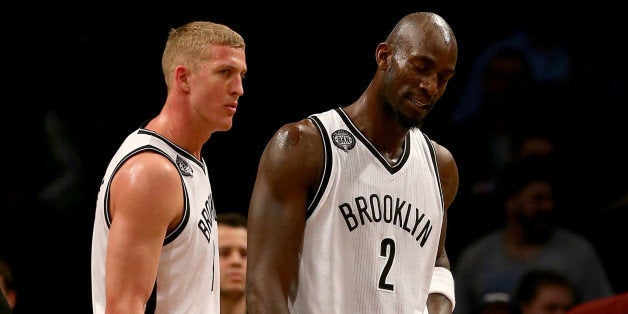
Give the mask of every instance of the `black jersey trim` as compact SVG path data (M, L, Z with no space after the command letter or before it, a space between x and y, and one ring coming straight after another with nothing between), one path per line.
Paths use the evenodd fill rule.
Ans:
M443 193L440 176L437 158L434 145L428 136L424 133L422 133L428 145L432 161L432 164L435 170L436 178L438 185L441 203L441 207L444 211L445 206Z
M155 282L155 283L145 307L145 314L154 314L156 311L157 286L157 282Z
M105 220L108 228L111 228L111 218L109 205L110 193L110 189L114 176L122 165L130 158L142 152L149 151L155 152L167 158L176 168L179 174L183 189L184 199L183 216L180 222L174 230L166 235L163 246L173 241L183 230L189 221L190 213L189 197L186 185L182 175L174 160L164 151L152 145L145 145L135 149L130 152L119 161L109 178L104 199L104 204L103 204Z
M139 129L137 134L143 134L153 136L158 138L163 141L172 148L179 154L183 155L187 158L195 163L206 173L206 168L203 162L199 160L192 154L177 145L161 135L151 130L143 129Z
M310 116L309 119L312 120L319 130L323 141L324 155L324 166L323 175L322 179L314 196L311 203L307 208L306 213L306 220L311 216L321 199L323 193L326 189L330 179L332 167L331 144L327 131L320 120L317 116Z
M410 148L410 137L409 132L405 137L401 155L399 159L396 163L391 165L381 154L375 147L363 134L353 123L344 111L340 108L333 109L338 113L347 126L352 132L371 152L380 162L388 171L389 173L394 174L400 170L409 158Z
M184 207L183 216L181 220L175 229L171 233L167 234L164 240L164 246L170 243L180 235L183 231L188 223L191 209L190 208L189 194L184 180L183 175L179 169L180 178L183 187L184 201Z

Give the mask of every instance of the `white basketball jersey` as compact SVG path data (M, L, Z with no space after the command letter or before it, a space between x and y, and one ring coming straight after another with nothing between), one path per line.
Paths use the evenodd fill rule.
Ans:
M179 171L183 187L184 197L183 219L176 229L166 235L162 250L154 289L146 306L146 313L220 313L220 285L218 244L216 214L205 160L199 160L189 153L155 132L140 128L128 136L116 153L108 166L98 194L92 242L91 264L92 282L92 301L94 313L105 313L105 275L107 243L111 221L109 214L109 200L110 186L113 176L122 164L131 157L141 152L150 151L158 153L169 158Z
M322 135L325 151L325 168L322 183L307 211L303 248L300 263L298 282L293 283L290 298L290 309L296 313L421 313L425 307L437 253L444 210L440 183L434 149L428 138L418 129L411 130L405 140L402 153L396 164L390 164L354 125L341 108L310 116Z

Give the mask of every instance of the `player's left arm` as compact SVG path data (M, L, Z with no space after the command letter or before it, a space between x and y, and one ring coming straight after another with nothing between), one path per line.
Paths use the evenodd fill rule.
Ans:
M445 243L447 228L447 222L448 210L454 200L458 190L459 182L459 172L454 158L450 151L446 148L433 141L436 153L441 184L444 202L444 212L438 251L435 263L435 267L427 303L429 313L452 313L455 303L454 291L453 289L454 283L450 268L450 262L446 253L445 247Z

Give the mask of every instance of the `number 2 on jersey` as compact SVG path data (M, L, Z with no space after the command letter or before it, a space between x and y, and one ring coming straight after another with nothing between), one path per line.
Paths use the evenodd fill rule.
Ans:
M386 278L389 273L393 263L395 254L395 244L394 239L386 238L382 240L381 244L380 257L387 258L387 260L383 270L379 279L379 283L378 288L385 290L394 291L394 285L392 284L386 283Z

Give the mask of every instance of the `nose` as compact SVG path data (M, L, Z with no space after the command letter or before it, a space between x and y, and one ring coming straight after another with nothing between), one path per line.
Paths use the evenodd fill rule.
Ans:
M419 85L420 88L426 91L428 95L432 96L436 95L438 91L437 74L435 73L430 73L432 74L427 74L422 77L420 82Z
M242 254L238 252L231 252L225 257L226 261L230 264L242 264L246 261L246 257Z
M238 76L236 76L232 85L232 89L231 93L233 93L237 95L237 96L241 96L244 94L243 79L242 77Z

